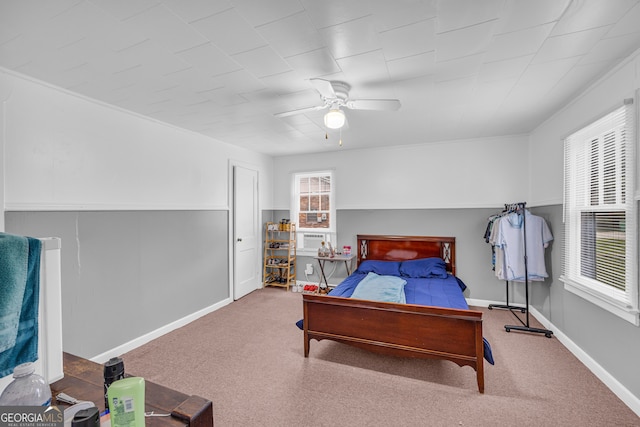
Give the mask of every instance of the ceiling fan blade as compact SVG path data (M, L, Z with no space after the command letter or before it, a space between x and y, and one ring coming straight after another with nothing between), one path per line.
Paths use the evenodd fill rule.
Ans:
M324 109L328 107L328 105L324 105L320 106L316 106L299 109L288 111L277 113L274 114L274 116L279 118L286 117L298 114L301 114L314 111L318 111Z
M390 111L394 111L398 110L401 106L400 101L395 99L361 99L359 100L350 100L346 102L345 107L350 109L365 110L375 110Z
M314 87L321 95L322 97L332 99L337 97L336 93L330 81L318 78L311 78L309 81Z

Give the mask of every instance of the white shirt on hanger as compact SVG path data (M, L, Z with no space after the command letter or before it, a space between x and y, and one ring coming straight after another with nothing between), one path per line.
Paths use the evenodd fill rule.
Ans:
M502 218L499 222L499 229L496 238L496 246L502 248L504 254L503 279L513 281L525 281L523 229L523 217L515 212ZM527 267L528 279L534 281L541 281L548 277L545 264L544 251L553 237L548 226L542 217L536 216L525 210L526 219Z

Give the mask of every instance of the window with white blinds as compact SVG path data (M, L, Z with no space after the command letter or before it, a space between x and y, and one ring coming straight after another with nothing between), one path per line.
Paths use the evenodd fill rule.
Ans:
M632 100L626 100L624 105L565 139L565 172L564 195L565 248L562 280L566 289L638 325L638 304L636 203L634 199L635 163L634 109Z

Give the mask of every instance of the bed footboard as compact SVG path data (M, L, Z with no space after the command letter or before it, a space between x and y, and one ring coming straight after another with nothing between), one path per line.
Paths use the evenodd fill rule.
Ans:
M328 339L383 354L419 358L432 358L450 360L461 366L469 365L476 370L479 393L484 393L482 315L481 311L453 309L406 304L398 304L310 294L304 294L303 299L304 321L304 356L308 358L311 339L321 340Z

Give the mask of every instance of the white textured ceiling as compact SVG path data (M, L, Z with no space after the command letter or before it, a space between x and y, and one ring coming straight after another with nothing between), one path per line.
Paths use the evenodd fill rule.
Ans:
M529 132L584 88L640 46L640 0L167 0L0 0L0 66L71 91L238 146L275 155L418 143L525 133ZM338 143L340 132L330 131L326 140L322 111L276 119L274 113L322 104L309 79L313 78L345 81L352 86L350 98L395 98L403 103L399 111L391 112L346 110L348 126L342 130L342 149Z

